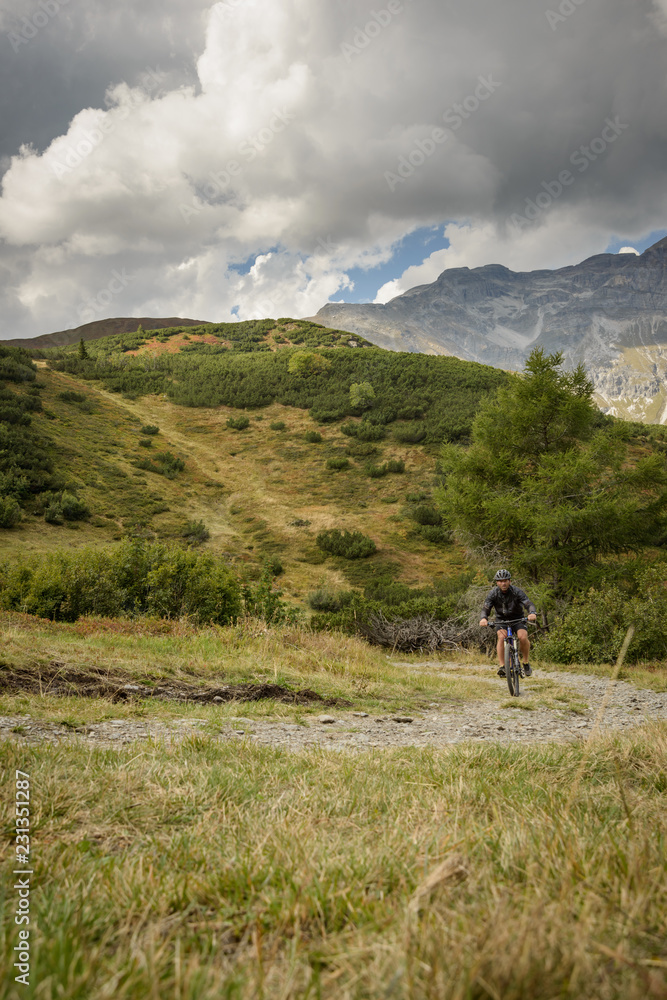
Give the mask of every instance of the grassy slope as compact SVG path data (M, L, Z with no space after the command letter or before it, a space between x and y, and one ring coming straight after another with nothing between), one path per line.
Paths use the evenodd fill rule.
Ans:
M19 529L0 532L0 552L3 556L57 548L106 544L122 535L134 521L144 520L162 537L178 537L187 521L202 519L212 533L207 547L242 564L257 564L264 555L278 554L286 570L282 581L287 593L298 601L321 582L333 586L347 586L343 571L353 566L332 558L323 563L313 541L319 529L331 527L358 529L374 538L380 551L363 565L368 574L392 562L399 578L412 585L426 585L436 576L464 568L463 554L454 547L436 547L415 536L412 523L399 516L406 493L432 488L436 455L431 449L388 441L379 443L378 462L394 457L406 460L406 473L373 480L363 474L364 459L352 459L352 468L337 473L326 470L326 459L343 454L349 439L340 434L339 425L320 427L302 410L273 405L252 416L249 429L240 433L226 427L227 418L239 412L230 408L182 409L161 397L146 397L133 401L105 391L93 384L40 367L44 408L57 417L34 416L56 444L57 467L69 474L95 516L75 529L48 525L40 518L27 518ZM186 460L186 470L173 480L134 468L134 461L166 449ZM95 408L89 413L57 397L65 388L83 392ZM140 447L140 427L148 423L161 427L150 448ZM321 432L323 443L311 444L304 440L308 429ZM272 431L269 423L280 420L286 424L285 431ZM296 519L311 521L309 526L293 526Z
M6 860L0 885L4 975L0 988L9 999L90 1000L177 997L183 1000L278 998L418 998L424 1000L549 997L625 1000L667 996L667 890L665 780L667 769L667 727L654 725L621 738L597 738L587 745L548 747L476 745L374 752L352 757L321 750L295 754L245 743L222 744L205 734L171 745L141 742L118 751L78 747L0 745L3 774L11 776L17 768L31 775L32 867L31 988L16 986L9 956L15 940L11 858ZM198 632L175 625L172 636L149 636L147 625L49 625L13 616L2 619L3 654L14 663L52 657L134 673L194 679L277 679L347 696L372 710L431 698L480 697L476 676L409 676L357 640L286 629L264 635L245 628ZM99 718L152 714L182 717L190 708L53 699L47 695L2 697L1 712L30 711L34 718L68 718L73 725ZM197 706L195 714L219 728L239 706ZM242 714L271 712L299 721L291 706L243 705ZM12 777L0 786L2 801L12 807Z

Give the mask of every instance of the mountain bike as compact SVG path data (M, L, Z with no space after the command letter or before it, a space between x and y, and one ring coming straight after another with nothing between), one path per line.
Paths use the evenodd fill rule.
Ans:
M524 676L518 646L518 640L511 626L527 628L528 621L524 618L511 621L497 622L490 622L488 626L495 630L502 629L507 631L507 637L504 644L504 660L506 679L511 697L518 697L520 693L520 677Z

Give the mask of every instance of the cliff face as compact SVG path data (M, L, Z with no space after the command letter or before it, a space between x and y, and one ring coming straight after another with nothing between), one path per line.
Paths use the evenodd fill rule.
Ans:
M453 355L507 369L520 369L532 347L541 346L548 352L562 351L569 367L583 362L595 383L600 405L607 410L639 419L667 422L667 239L663 239L639 256L603 254L592 257L578 265L560 269L517 273L499 265L445 270L433 284L415 287L384 305L327 304L317 315L318 322L361 335L376 344L391 350Z

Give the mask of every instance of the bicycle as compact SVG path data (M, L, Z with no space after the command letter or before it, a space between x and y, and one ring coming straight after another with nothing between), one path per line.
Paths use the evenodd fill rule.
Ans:
M527 620L524 618L516 620L490 623L487 625L495 630L504 629L508 632L504 644L504 655L505 673L510 695L514 697L519 697L520 691L520 678L524 676L517 643L517 638L512 629L512 625L527 627Z

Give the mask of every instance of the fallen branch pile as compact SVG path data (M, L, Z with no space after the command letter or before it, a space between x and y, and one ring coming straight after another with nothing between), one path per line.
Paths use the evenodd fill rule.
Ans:
M361 632L367 640L374 644L406 652L433 651L444 648L476 648L485 650L489 647L495 647L495 633L482 629L475 623L470 623L468 616L448 619L444 621L435 619L429 616L419 616L409 619L389 619L381 612L375 612L360 627Z

